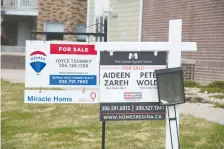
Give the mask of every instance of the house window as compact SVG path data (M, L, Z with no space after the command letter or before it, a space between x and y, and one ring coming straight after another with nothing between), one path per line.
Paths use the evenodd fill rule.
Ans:
M86 24L76 24L76 32L79 33L86 33ZM86 40L86 35L76 35L76 40L80 42L85 42Z
M44 27L44 32L64 32L64 23L56 22L47 22L49 21L45 22ZM63 35L50 35L52 34L46 36L46 40L63 40Z

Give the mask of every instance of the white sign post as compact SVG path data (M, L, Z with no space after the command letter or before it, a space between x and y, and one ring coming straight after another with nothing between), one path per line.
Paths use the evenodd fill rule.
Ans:
M171 20L169 23L169 41L167 42L107 42L96 42L95 45L97 50L102 51L110 51L112 56L113 52L114 51L118 52L129 51L134 51L138 50L139 52L142 51L154 51L155 53L161 51L168 51L168 66L169 68L176 67L180 67L181 65L181 50L186 51L197 51L197 46L196 42L181 42L182 30L182 20ZM176 117L177 115L178 128L176 128L176 125L174 121L170 123L171 127L172 142L171 144L170 130L168 118L168 116L166 113L166 149L178 149L178 137L176 133L179 128L179 105L176 105ZM175 117L174 108L169 109L170 113L170 117ZM173 143L173 148L172 146Z

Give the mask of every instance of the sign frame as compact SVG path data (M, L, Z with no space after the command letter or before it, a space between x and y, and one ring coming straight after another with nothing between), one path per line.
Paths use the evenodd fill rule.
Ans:
M156 75L154 70L166 68L167 66L166 62L166 58L167 52L160 52L155 57L154 52L149 51L139 52L136 51L134 52L125 51L127 52L114 52L113 56L109 56L109 52L101 52L100 55L100 92L101 90L100 99L100 103L109 102L111 103L116 102L159 102L158 97L156 81ZM138 100L126 99L125 95L129 95L132 93L134 97L134 95L141 93ZM136 54L137 59L129 59L132 53Z
M128 48L128 51L136 51L136 49L139 51L153 51L156 53L155 54L160 51L167 51L169 52L168 57L168 68L179 67L181 66L181 51L197 51L197 43L195 42L182 42L182 21L181 19L177 19L175 20L170 20L169 23L169 41L167 42L103 42L101 43L97 42L95 43L96 47L97 50L104 51L109 51L111 55L113 55L113 51L126 51ZM175 133L178 131L179 127L179 105L175 105L174 107L167 107L169 111L169 117L167 113L166 114L166 149L178 149L179 147L178 140L179 136ZM169 121L173 118L177 118L177 125L174 121ZM102 129L106 129L105 128L105 121L103 121L102 126L103 124ZM105 137L105 132L102 131L102 137ZM106 140L102 140L103 144Z
M156 81L157 83L156 75L154 71L158 69L162 69L167 67L166 58L168 52L160 52L155 55L153 51L148 51L138 52L140 51L131 52L127 51L123 52L114 52L112 57L109 52L105 51L100 53L100 113L100 121L133 120L165 120L165 106L159 105L159 102ZM157 106L164 110L158 110ZM104 107L107 107L106 112Z

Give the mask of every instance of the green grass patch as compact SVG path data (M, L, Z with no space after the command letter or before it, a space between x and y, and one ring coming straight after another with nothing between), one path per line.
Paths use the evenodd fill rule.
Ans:
M2 148L7 149L97 149L101 148L101 123L99 120L99 105L77 104L48 104L24 104L24 84L12 84L6 81L2 81ZM165 149L165 120L160 121L122 121L106 122L106 149ZM224 149L224 126L201 119L186 115L180 115L180 141L182 149L192 149L196 148L211 149Z
M206 103L214 105L212 106L216 108L220 108L224 109L224 104L223 103L215 102L207 101L203 101L203 103Z
M213 82L209 84L208 83L208 87L213 88L219 88L224 89L224 81L215 81Z
M195 88L200 88L202 85L200 83L193 81L184 81L184 87Z
M9 120L18 120L25 119L29 119L33 117L33 114L32 113L28 113L15 111L11 111L9 112L3 112L1 113L3 117Z
M215 96L210 96L217 99L224 99L224 95L213 95Z
M215 81L205 86L202 86L201 88L201 92L216 93L224 93L224 81Z
M201 85L200 83L193 81L184 81L184 85L185 87L194 88L200 88L201 92L216 93L216 92L219 93L224 93L224 81L215 81L207 85Z
M214 88L216 87L212 88L208 87L204 87L199 90L202 92L215 93L224 93L224 89L220 88Z
M215 102L215 103L212 104L215 106L215 107L224 109L224 104L222 103Z
M201 97L195 97L193 98L190 97L186 98L189 103L206 103L211 104L216 108L224 108L224 104L222 103L207 101L205 100Z

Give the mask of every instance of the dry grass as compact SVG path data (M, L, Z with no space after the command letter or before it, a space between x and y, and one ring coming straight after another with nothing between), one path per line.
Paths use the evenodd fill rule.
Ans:
M2 80L2 149L101 149L101 123L99 120L99 107L96 105L90 105L72 104L68 105L64 104L59 105L53 104L46 105L40 104L24 104L23 92L24 88L24 84L11 84ZM107 122L106 141L106 149L163 149L165 145L165 121L118 121L116 122ZM193 149L197 148L206 149L224 149L224 126L209 122L203 119L199 119L184 115L185 116L181 116L180 126L181 136L180 135L182 149Z
M212 97L217 99L224 100L224 94L222 95L215 95L210 97Z

